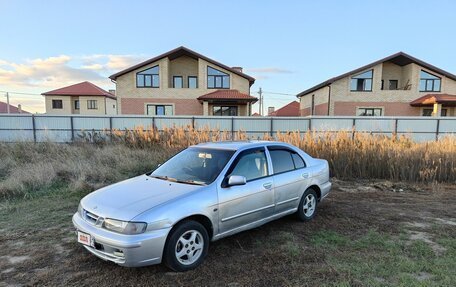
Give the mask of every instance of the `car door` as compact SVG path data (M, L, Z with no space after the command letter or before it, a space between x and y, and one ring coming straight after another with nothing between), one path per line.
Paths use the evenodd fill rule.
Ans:
M243 150L236 158L226 173L224 182L219 189L219 230L221 234L272 215L274 211L274 190L272 177L269 174L269 165L266 154L265 147ZM235 186L227 186L227 180L230 175L238 175L246 177L246 184Z
M285 212L298 206L301 196L307 187L310 177L309 170L306 168L305 163L301 156L295 151L282 146L269 146L268 150L271 160L273 172L273 176L275 195L275 214Z

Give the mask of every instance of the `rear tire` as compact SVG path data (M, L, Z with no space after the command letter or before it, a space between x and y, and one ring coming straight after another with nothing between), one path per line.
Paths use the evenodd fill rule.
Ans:
M304 193L299 204L297 213L298 217L301 221L310 221L315 216L317 209L317 205L318 201L316 192L311 188L308 188Z
M203 225L195 221L183 221L177 225L172 229L165 245L163 256L163 261L166 266L175 271L180 272L184 272L198 267L204 260L208 253L209 241L208 233Z

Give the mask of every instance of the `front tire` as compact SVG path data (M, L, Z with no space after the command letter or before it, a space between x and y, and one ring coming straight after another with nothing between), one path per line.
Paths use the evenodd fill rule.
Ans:
M317 209L317 202L318 202L316 193L312 188L308 188L304 193L299 204L297 214L300 220L303 221L310 221L315 216Z
M198 267L204 260L208 253L209 241L208 233L204 226L195 221L184 221L173 228L169 236L165 245L163 260L165 265L174 271L181 272L187 271Z

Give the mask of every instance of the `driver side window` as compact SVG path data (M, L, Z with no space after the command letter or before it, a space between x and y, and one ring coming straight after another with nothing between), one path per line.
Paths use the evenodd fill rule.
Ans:
M268 170L267 161L264 149L256 149L242 152L237 158L230 169L228 173L229 176L234 175L238 175L246 177L246 180L249 181L264 177L268 175Z

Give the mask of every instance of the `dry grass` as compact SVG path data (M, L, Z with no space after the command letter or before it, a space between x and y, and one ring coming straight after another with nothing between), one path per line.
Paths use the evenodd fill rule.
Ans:
M9 196L32 196L38 192L45 192L55 186L69 186L71 190L78 191L85 190L89 191L151 170L174 153L177 149L171 148L163 148L158 145L152 148L144 149L129 148L124 145L106 145L102 146L90 144L66 144L44 143L38 144L22 143L0 145L0 195Z
M431 182L456 182L456 137L447 137L437 142L432 142L417 143L404 136L398 138L364 133L358 133L353 136L352 132L343 131L334 133L330 132L322 133L308 132L303 135L297 131L296 132L278 133L276 139L299 147L314 157L327 159L331 167L332 176L344 179L367 178L387 179L396 181ZM112 137L113 141L123 143L130 147L141 148L152 147L158 145L169 147L183 147L201 142L231 140L231 133L207 129L195 130L190 127L182 128L166 128L161 132L154 128L144 129L139 127L132 130L114 131ZM233 137L238 140L247 140L247 135L242 132L236 132ZM267 140L275 140L266 133L262 139Z
M232 135L228 132L207 129L197 130L189 128L167 128L161 131L139 127L133 130L115 131L109 136L110 140L99 135L87 133L82 137L87 141L97 143L59 144L50 143L34 144L28 143L0 144L0 195L7 196L16 195L27 196L51 189L56 185L65 185L76 191L85 190L89 191L120 180L149 171L180 149L200 142L230 140ZM441 182L456 183L456 138L446 138L438 142L416 143L404 137L398 139L366 134L356 134L353 138L350 132L326 133L306 133L303 137L299 132L277 133L277 139L297 146L315 157L327 159L330 164L332 176L343 179L385 179L397 181L423 182L428 183ZM247 139L246 133L239 132L234 135L235 139ZM271 139L267 134L262 139Z

